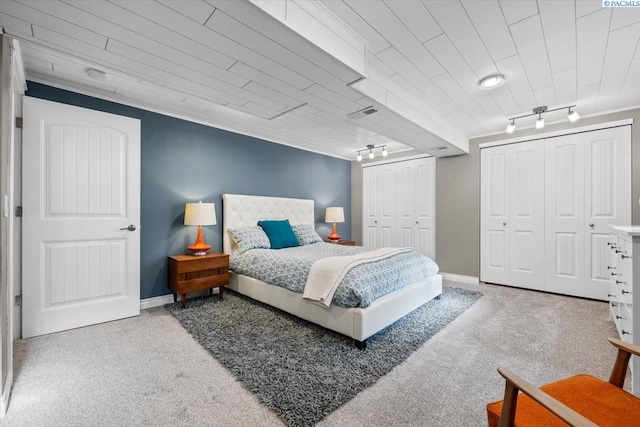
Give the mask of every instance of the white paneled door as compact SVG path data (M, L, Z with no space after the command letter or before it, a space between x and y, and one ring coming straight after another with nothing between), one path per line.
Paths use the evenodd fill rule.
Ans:
M23 167L23 332L23 338L139 315L140 299L139 260L140 254L140 124L138 120L32 98L25 97L23 109L24 120Z
M363 210L364 216L363 245L372 249L383 247L413 247L431 258L435 258L435 157L427 157L386 164L363 167Z
M548 169L545 191L547 218L546 241L547 271L547 287L549 291L606 300L609 289L608 255L606 244L608 240L609 226L631 224L631 131L629 126L615 128L549 139L545 143Z
M544 146L541 140L522 143L483 149L481 155L481 280L491 283L505 284L532 289L544 289Z

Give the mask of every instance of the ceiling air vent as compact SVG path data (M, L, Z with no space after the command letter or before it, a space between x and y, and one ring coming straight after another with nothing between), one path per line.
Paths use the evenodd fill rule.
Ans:
M347 115L347 118L354 120L357 120L362 118L366 116L377 112L378 110L376 109L372 106L370 106L358 111L351 113Z

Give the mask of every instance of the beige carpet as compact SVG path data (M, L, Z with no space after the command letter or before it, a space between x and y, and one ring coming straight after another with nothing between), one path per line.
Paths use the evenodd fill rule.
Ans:
M16 342L15 383L7 416L0 421L1 426L63 426L168 425L213 426L281 425L279 419L264 407L194 341L191 337L163 307L145 311L139 317ZM404 363L321 422L323 426L344 425L480 426L485 424L484 404L501 397L505 385L496 371L497 366L506 366L537 384L585 371L607 378L616 354L605 339L615 335L614 327L607 319L607 307L605 303L489 285L454 285L482 291L486 295L430 340Z

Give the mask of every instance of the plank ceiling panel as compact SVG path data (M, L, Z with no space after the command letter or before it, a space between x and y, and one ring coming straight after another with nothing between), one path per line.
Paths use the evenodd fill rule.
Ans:
M433 79L437 84L446 91L455 102L474 119L482 119L486 117L486 115L478 105L468 95L449 74L443 74Z
M203 26L193 25L193 21L161 5L154 7L148 7L148 3L125 2L121 5L145 15L145 19L140 22L136 22L136 27L146 21L150 28L150 36L161 31L173 35L177 32L197 43L206 46L213 46L217 50L249 65L254 65L260 68L265 73L287 80L292 86L303 89L313 84L311 80L292 70L274 60L252 50L239 43ZM92 2L81 2L78 7L87 8L96 4ZM125 13L121 8L119 14ZM116 15L110 19L118 19Z
M396 15L382 2L369 0L363 1L352 0L347 2L352 9L353 9L380 33L386 39L395 46L400 53L401 53L429 78L444 73L444 70L433 57L415 37Z
M577 96L577 90L576 69L572 68L561 72L555 73L553 75L557 103L562 104L572 104L576 102Z
M613 9L612 14L610 29L612 31L619 29L626 26L634 24L640 22L640 8L636 7L622 7Z
M200 0L157 0L162 4L189 18L200 24L204 24L209 18L216 8Z
M510 26L511 31L523 65L524 65L532 90L542 89L552 85L553 83L544 36L539 16L536 15L531 17Z
M415 85L416 89L437 103L448 101L449 97L428 78L410 61L394 48L390 48L378 54L377 57L389 66L408 78Z
M539 1L540 16L542 23L552 73L563 71L576 67L576 29L575 8L573 2L547 1Z
M447 113L440 107L441 103L436 103L416 89L416 86L399 74L395 74L390 80L399 87L392 91L395 93L403 93L408 95L402 97L410 104L414 106L414 108L419 109L419 106L412 102L411 98L413 97L420 102L435 112L437 114L444 115Z
M446 33L448 37L461 55L465 58L467 62L475 74L482 77L495 73L497 69L492 59L461 4L456 1L432 1L426 3L429 10Z
M308 88L304 90L304 91L339 107L349 112L354 112L360 110L360 105L355 102L340 95L330 90L323 86L318 84L314 84Z
M462 56L459 54L446 35L440 35L425 43L424 45L429 51L440 63L445 69L467 93L470 97L474 98L484 95L478 88L478 76L475 75Z
M517 52L510 33L499 4L497 0L480 2L475 0L464 0L462 4L493 60L496 61L515 55Z
M22 59L25 65L25 67L29 68L29 65L46 69L53 70L53 63L39 58L30 56L25 52L23 51Z
M339 17L348 25L352 28L365 39L368 45L368 51L374 55L391 46L389 42L385 39L380 34L349 6L341 0L337 0L335 1L328 1L323 3L326 7Z
M640 76L640 57L632 61L631 65L619 97L617 101L616 108L623 108L629 105L637 105L640 97L640 79L637 77Z
M128 12L113 4L105 2L75 2L68 4L49 1L35 3L38 9L58 18L63 19L71 19L106 36L128 44L145 39L148 46L153 46L154 51L150 53L157 53L163 48L169 47L179 52L187 52L191 55L225 70L235 62L233 58L178 33L167 31L167 29L137 15ZM171 15L182 19L194 26L192 21L175 12L171 11ZM114 24L117 22L121 23L121 25Z
M31 23L0 12L0 19L4 28L13 32L30 36L33 36ZM4 10L4 7L1 9Z
M419 1L411 0L385 0L385 3L392 11L407 27L413 34L419 42L423 43L441 34L442 30L423 4Z
M266 99L274 100L280 104L285 106L288 108L302 104L304 102L290 97L270 88L260 84L254 81L251 81L242 88L245 90L262 96Z
M500 0L500 5L508 26L514 24L537 14L538 10L536 0Z
M502 112L497 104L493 98L488 94L484 94L486 95L476 98L475 99L476 103L481 107L486 114L490 117L502 116Z
M595 83L590 85L584 86L578 86L577 92L580 105L580 114L586 115L595 113L599 88L599 83Z
M107 37L62 19L53 19L50 15L35 10L27 5L8 0L2 6L3 13L19 18L29 17L29 21L33 24L44 27L56 32L81 41L99 48L105 48L107 41ZM41 5L37 3L29 3L37 8Z
M609 33L609 26L611 14L611 9L605 8L597 12L585 16L577 20L577 87L588 86L600 82Z
M522 111L515 100L507 85L504 85L493 90L489 91L489 95L495 100L497 104L503 112L504 116L512 116L517 115L522 112Z
M601 92L620 91L623 85L640 38L640 22L609 33L609 43L616 47L615 49L608 49L605 56L603 71L600 89Z
M587 15L602 9L602 0L576 0L575 3L576 14L576 18L580 18Z
M546 88L534 91L534 95L536 99L536 104L540 106L546 105L547 106L553 106L557 104L557 103L554 85Z
M216 31L225 33L229 30L224 29L225 25L234 25L239 28L235 31L244 31L248 27L251 32L256 32L307 61L314 66L309 68L324 70L331 75L339 78L345 83L349 83L361 76L336 60L331 60L328 54L299 37L292 37L293 31L272 19L265 19L264 12L256 8L248 2L234 1L211 1L207 2L213 5L223 12L224 16L218 16L214 13L207 25ZM286 14L293 13L291 9L298 7L294 4L290 4ZM234 32L234 41L244 40L235 36L238 33ZM315 79L314 74L306 74L310 79ZM235 20L230 22L224 15L231 17ZM256 48L260 51L259 45L250 45L250 47ZM267 50L278 56L278 51ZM309 66L303 63L303 67L307 68ZM350 41L345 36L343 40ZM322 78L326 77L323 72ZM314 80L320 83L321 80ZM363 51L358 53L363 55Z
M387 77L391 77L398 73L394 69L390 67L376 56L372 54L367 54L367 63L368 67L372 67L379 71Z
M496 62L500 72L501 73L506 76L507 82L506 84L511 92L514 98L522 110L530 110L536 106L536 102L534 94L519 56L516 55Z
M311 93L293 88L283 81L273 77L245 64L238 62L229 69L239 75L243 76L281 93L303 102L305 102L313 106L326 111L331 111L339 115L345 115L352 112L339 107L316 96Z

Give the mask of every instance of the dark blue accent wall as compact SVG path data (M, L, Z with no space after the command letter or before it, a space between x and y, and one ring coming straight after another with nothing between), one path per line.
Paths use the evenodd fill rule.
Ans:
M316 230L324 237L330 233L330 226L323 221L326 206L343 206L345 211L345 223L338 224L338 232L345 239L350 239L350 162L274 143L79 94L28 81L27 95L48 100L140 119L141 125L141 299L170 293L167 287L167 255L185 253L185 248L195 240L196 228L183 225L184 206L187 201L215 202L218 225L204 227L205 240L216 250L222 250L222 194L228 193L315 199Z

